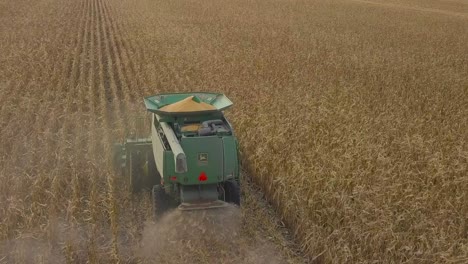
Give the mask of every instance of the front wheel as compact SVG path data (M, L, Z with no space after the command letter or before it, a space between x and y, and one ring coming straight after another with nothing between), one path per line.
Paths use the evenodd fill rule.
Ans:
M229 203L232 203L240 206L240 189L239 185L237 181L226 181L224 184L225 197L225 201Z

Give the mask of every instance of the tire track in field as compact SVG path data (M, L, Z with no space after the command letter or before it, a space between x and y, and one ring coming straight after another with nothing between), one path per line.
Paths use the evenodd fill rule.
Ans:
M109 61L108 50L108 46L104 24L101 0L93 0L96 12L95 20L96 24L96 47L98 62L98 72L99 74L97 84L98 85L95 89L99 90L100 98L100 105L99 114L102 118L100 139L103 153L107 153L111 150L110 147L112 136L110 134L114 127L113 123L115 112L119 109L114 106L118 103L117 97L111 77L112 73L111 74L112 61Z
M121 121L121 117L124 111L122 106L123 94L121 88L121 81L118 77L116 71L116 64L114 55L111 50L110 35L106 22L106 16L102 0L96 0L97 2L99 37L99 42L98 42L100 57L100 65L101 85L100 89L103 89L106 95L106 101L102 101L103 105L102 106L106 122L106 127L110 136L106 139L111 139L116 138L119 133L117 130L122 128ZM111 143L109 140L106 140L107 145Z
M99 107L96 115L103 119L98 125L100 128L98 141L102 151L105 153L110 149L109 145L112 137L108 135L113 128L112 121L115 110L114 106L117 96L111 82L111 61L109 61L109 56L107 56L107 44L105 34L102 10L102 5L101 0L92 0L94 9L94 14L93 18L95 25L94 42L97 61L96 60L97 66L95 70L99 75L95 77L93 88L99 95Z
M466 19L468 19L468 15L467 13L463 13L444 10L432 8L419 7L413 6L402 5L394 3L387 3L377 2L366 0L352 0L350 1L360 3L372 5L380 7L384 7L398 9L402 9L412 11L431 13L449 16Z
M117 121L120 131L120 135L124 134L123 132L126 128L126 124L130 123L129 122L128 104L130 100L130 91L128 77L124 74L125 70L125 66L123 62L122 51L117 40L120 36L120 33L115 31L115 29L112 25L112 14L109 13L108 4L106 0L103 3L104 20L106 27L108 35L107 34L110 48L110 54L113 60L113 78L115 82L117 88L122 94L121 102L119 105L121 114Z
M134 78L135 85L132 89L136 89L136 94L137 98L135 98L136 102L142 98L140 97L154 93L150 86L146 81L149 79L147 73L147 72L144 68L149 64L148 57L143 55L145 53L139 40L134 38L122 38L122 46L128 55L128 68L131 74ZM119 36L131 36L133 32L129 31L128 27L123 26L119 23L115 22L116 30L120 32ZM116 9L111 6L113 13L117 13L117 17L124 17L128 14L119 13Z
M104 74L106 80L104 80L104 89L111 89L112 98L107 102L107 111L106 111L108 123L108 133L112 134L108 138L113 139L118 138L119 132L123 127L122 120L125 111L122 105L123 98L122 87L122 81L119 77L116 69L117 65L116 59L112 50L111 36L112 32L110 32L106 22L106 14L104 8L104 1L98 0L99 20L101 32L101 43L102 53L101 51ZM110 145L112 142L107 141Z
M101 41L101 28L98 1L92 0L91 11L90 9L92 23L90 50L91 48L90 59L91 62L90 67L89 82L90 86L88 92L92 118L91 131L91 143L88 148L89 160L97 167L102 164L104 149L106 142L107 131L110 126L107 105L112 98L112 93L108 86L108 82L105 78L106 69L103 60L103 45Z
M78 124L74 126L74 146L73 148L78 157L76 162L79 164L83 163L86 150L85 146L88 144L88 138L87 134L89 130L89 109L87 92L89 84L88 82L88 78L90 67L90 42L91 22L92 12L91 14L92 1L87 0L85 6L86 12L85 23L82 34L82 38L80 41L80 53L78 54L80 59L78 67L79 71L77 84L73 89L77 92L77 97L73 98L73 102L77 102L77 109L76 109L78 116L75 118L80 121L74 123Z
M84 159L86 162L85 166L88 168L88 178L89 186L87 192L88 198L86 202L85 218L90 223L94 223L99 222L100 209L97 205L103 200L102 196L102 192L99 187L100 176L99 169L103 159L99 157L99 153L103 153L102 135L104 132L98 129L102 126L100 119L101 110L99 103L100 97L104 96L100 94L99 73L99 62L97 49L98 43L98 35L97 6L96 1L92 0L89 8L90 18L89 43L89 72L87 82L88 87L86 95L90 118L87 149ZM87 235L89 248L96 248L98 243L96 238L100 228L96 224L92 224ZM89 259L91 263L99 263L96 252L92 251L89 255Z
M88 94L91 109L93 109L93 123L91 126L91 137L90 141L92 146L89 146L89 156L98 161L99 166L108 167L107 158L110 154L113 137L113 132L116 128L114 121L119 119L120 115L120 104L122 94L116 84L114 77L114 61L111 55L105 22L105 15L103 11L102 0L91 0L92 4L89 11L91 15L92 25L92 30L90 48L91 49L90 58L91 63L89 77L90 88Z
M134 58L130 55L132 47L124 40L125 36L123 31L116 21L115 14L109 1L103 0L99 0L99 11L101 18L103 39L101 38L105 47L104 52L106 56L106 60L108 64L108 74L110 86L114 92L117 101L113 101L113 114L112 119L115 123L113 128L117 130L117 134L121 137L125 136L124 132L129 128L133 126L134 119L132 114L134 106L136 102L140 103L140 99L141 84L138 80L139 75L135 68Z
M101 101L101 111L106 112L105 115L107 118L107 103L113 101L116 96L111 88L110 82L109 69L108 70L109 65L106 54L106 43L104 35L102 15L100 4L100 0L95 0L97 14L96 19L97 17L97 46L99 62L99 90L103 91L104 96ZM108 118L105 119L109 122Z
M101 91L99 88L100 83L99 81L101 77L99 73L100 55L98 48L98 43L99 39L98 30L97 9L96 2L92 0L91 11L91 24L92 26L90 40L90 47L91 53L90 63L89 86L88 95L91 103L90 107L92 108L93 116L97 116L100 111L102 110L100 106L100 98L104 96L99 92Z
M89 80L89 76L91 73L91 61L93 57L91 48L92 22L92 5L93 5L92 1L88 1L86 7L87 13L86 24L84 32L84 37L82 45L83 50L81 54L80 75L79 83L80 87L78 88L79 96L79 103L80 111L84 116L88 116L91 109L89 102L88 93L89 88L91 84Z
M109 213L116 211L111 209L115 207L115 199L112 200L114 180L109 174L108 170L112 167L108 158L112 152L112 141L113 137L112 133L115 126L112 122L115 116L119 117L118 109L115 105L119 103L112 78L112 62L108 53L108 45L104 23L102 4L102 0L92 0L95 11L94 21L96 26L95 35L95 42L97 55L98 73L95 89L97 89L100 96L99 112L97 114L103 120L99 124L99 133L97 130L97 139L100 143L100 153L96 155L100 155L99 163L97 171L100 175L99 176L105 179L106 184L99 187L95 186L91 187L90 199L95 202L90 202L91 206L90 212L93 219L97 219L105 214L106 222L110 221L113 228L112 234L115 234L115 228L116 222L114 217ZM106 201L106 206L109 206L107 211L103 213L101 208L97 207L98 201ZM112 255L116 256L118 253L115 246L112 246ZM112 244L115 245L115 235Z
M77 87L81 78L82 71L81 70L83 57L81 55L83 52L83 45L86 32L87 20L88 11L87 13L88 0L82 1L83 18L84 20L80 25L78 29L78 38L75 44L75 48L73 54L73 58L68 78L68 100L70 108L67 110L71 110L71 112L75 112L78 110L79 106L76 99L79 93L80 87Z
M115 10L110 5L106 5L106 8L109 15L110 25L112 28L113 32L116 32L115 37L115 41L118 54L122 63L122 73L126 80L128 90L128 94L130 102L135 102L135 100L140 100L138 91L141 89L141 83L139 82L138 75L137 71L135 69L134 62L130 53L134 51L133 47L126 40L124 36L125 33L122 30L120 26L116 21L115 16Z
M110 25L115 33L115 40L117 49L121 63L122 69L122 74L126 80L126 83L128 88L129 98L126 102L126 113L125 124L128 128L126 132L130 130L136 131L137 135L142 136L146 136L147 131L142 129L150 128L147 127L149 119L145 115L146 112L142 101L143 97L155 93L154 88L149 85L143 85L148 78L146 75L147 71L143 70L142 65L147 65L147 56L140 56L143 52L141 47L135 38L129 37L133 35L129 31L128 24L124 24L127 20L120 20L121 17L126 17L118 10L123 7L114 2L109 2L110 4L106 5L107 11L109 15ZM137 124L137 120L143 120L142 127L141 124Z
M96 49L96 30L97 26L96 11L96 5L95 1L91 1L90 10L90 18L89 45L89 72L87 82L88 86L87 93L88 100L87 102L91 118L89 126L90 137L86 155L87 166L97 167L96 164L99 159L97 159L97 155L100 144L101 143L100 136L97 131L98 124L97 117L99 114L98 104L97 103L99 99L99 87L96 83L97 77L95 73L97 65L95 47ZM90 181L89 200L90 209L88 210L89 214L89 218L93 222L97 220L97 212L96 208L91 206L92 205L97 204L98 194L97 180L94 173L92 173ZM95 226L92 231L94 234L96 231ZM92 235L89 238L94 239ZM94 240L89 242L93 244Z
M73 103L77 103L76 109L72 109L75 113L70 113L72 116L71 121L73 130L69 133L71 145L73 153L68 153L73 160L66 161L72 168L72 172L69 178L71 189L69 203L69 215L80 222L88 216L86 208L86 203L88 195L88 187L90 183L90 178L94 178L97 176L89 172L91 168L88 164L87 155L88 149L88 145L92 144L90 136L90 124L93 118L90 114L88 100L88 92L90 84L88 82L91 68L90 65L91 54L90 36L92 29L92 8L93 2L90 0L86 0L85 5L85 23L82 32L82 37L79 42L80 47L78 67L79 71L77 80L73 80L77 83L73 88L77 92L77 97L73 98Z
M98 206L101 201L105 200L105 192L98 184L103 180L102 169L106 164L105 159L106 155L106 151L105 147L108 140L107 134L109 125L106 117L107 97L104 84L104 78L102 60L102 53L99 16L98 2L95 0L91 0L89 9L90 19L89 42L89 73L87 82L89 86L87 91L90 119L87 151L84 157L85 165L88 169L87 173L88 189L86 192L88 196L87 202L87 210L85 210L85 217L87 222L94 223L105 220L101 219L103 214L102 209ZM100 227L96 225L92 224L88 234L88 241L91 249L97 247L98 242L96 242ZM96 252L90 252L90 260L94 258L94 262L98 263Z
M118 37L119 33L115 31L112 26L111 19L112 19L108 9L108 5L107 1L103 1L103 9L105 26L107 30L107 34L110 47L110 54L114 62L113 67L114 79L116 83L118 90L121 94L122 99L126 102L129 98L127 80L123 73L124 72L121 51L118 44L116 40L119 36Z
M107 103L108 111L106 111L107 117L107 131L104 131L104 153L110 154L113 152L112 143L118 133L118 130L123 128L122 119L124 109L122 107L123 94L122 89L122 81L119 77L117 71L117 62L114 54L111 50L112 48L111 37L112 33L108 27L106 20L106 14L104 8L104 4L102 0L97 0L97 4L100 24L101 47L100 51L102 60L101 62L105 65L106 75L109 80L103 80L108 86L102 86L106 89L111 89L113 97ZM117 212L118 206L117 201L118 197L116 178L113 174L111 160L106 158L106 169L102 171L106 181L105 202L106 214L109 221L111 232L111 238L110 253L114 262L119 262L120 255L118 243L119 223L119 216Z
M92 142L88 145L87 160L97 160L95 154L99 148L100 141L97 132L97 117L99 114L100 109L98 104L100 95L98 87L99 87L97 80L98 80L96 73L98 69L98 62L96 59L96 50L97 32L96 5L95 1L92 1L90 8L91 17L90 21L89 42L89 71L87 83L88 83L87 95L88 99L87 103L89 108L90 114L92 118L90 124L90 135Z
M82 60L83 46L86 30L88 23L88 15L87 8L90 0L81 1L81 12L79 26L76 33L77 37L74 44L73 56L70 62L71 66L70 70L68 73L66 99L65 112L67 116L64 119L63 129L65 133L64 141L68 142L72 142L73 139L71 138L74 133L74 129L79 122L80 121L70 117L76 116L79 110L79 105L77 102L79 98L79 91L81 87L80 80L82 72Z

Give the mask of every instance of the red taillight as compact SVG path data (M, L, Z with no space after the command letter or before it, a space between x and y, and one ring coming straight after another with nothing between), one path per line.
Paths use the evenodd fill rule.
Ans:
M171 176L170 179L172 181L177 181L177 176Z
M207 176L205 172L201 172L198 179L202 182L207 180Z

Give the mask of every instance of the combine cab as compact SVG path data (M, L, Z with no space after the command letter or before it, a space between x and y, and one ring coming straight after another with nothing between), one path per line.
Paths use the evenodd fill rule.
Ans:
M144 99L147 110L151 113L151 137L127 139L123 144L118 144L115 157L116 165L128 177L132 191L137 192L143 189L151 189L154 203L155 215L158 217L174 203L182 210L191 210L224 207L229 203L240 204L239 174L238 143L231 126L223 114L223 110L231 107L232 103L224 94L208 93L173 94L161 94L148 97Z

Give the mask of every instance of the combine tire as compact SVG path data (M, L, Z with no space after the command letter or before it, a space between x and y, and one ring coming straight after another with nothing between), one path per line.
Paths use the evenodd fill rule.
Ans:
M161 179L160 175L157 170L154 158L152 151L151 151L146 154L147 164L147 174L145 178L145 182L144 184L145 189L150 190L154 185L158 185L161 183Z
M236 182L238 181L227 181L224 183L225 197L226 202L235 204L239 206L240 206L240 188L238 183Z
M165 192L165 191L161 185L154 185L152 191L153 208L154 216L155 220L157 220L161 218L161 217L168 208L169 205L168 196Z

